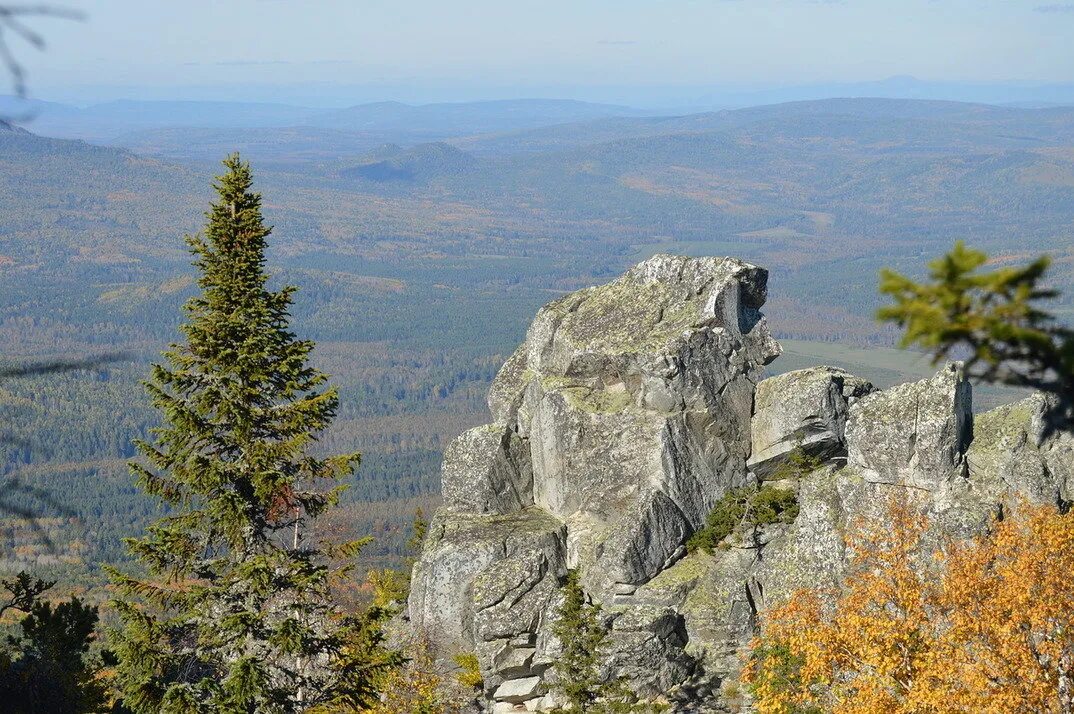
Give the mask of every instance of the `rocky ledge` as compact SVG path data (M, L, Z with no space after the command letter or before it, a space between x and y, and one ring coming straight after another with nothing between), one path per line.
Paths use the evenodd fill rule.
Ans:
M973 416L970 387L958 364L948 364L931 379L882 390L837 368L819 367L762 379L764 367L781 353L760 311L766 299L767 271L737 260L657 255L610 284L570 294L540 309L523 343L504 365L488 393L493 423L465 432L445 451L442 506L435 516L414 574L408 610L411 627L427 636L441 653L475 652L484 678L486 705L491 712L538 711L555 705L548 684L558 645L551 630L567 568L580 568L587 593L602 604L612 629L606 667L644 695L664 697L679 711L726 711L744 651L765 605L800 587L837 583L845 565L845 531L857 518L873 516L892 493L927 507L937 534L967 535L979 530L1014 492L1032 500L1066 504L1074 487L1074 439L1064 435L1041 440L1042 396ZM768 524L714 552L687 552L686 544L721 498L733 489L777 479L797 496L798 514L792 523ZM780 467L804 453L811 473Z

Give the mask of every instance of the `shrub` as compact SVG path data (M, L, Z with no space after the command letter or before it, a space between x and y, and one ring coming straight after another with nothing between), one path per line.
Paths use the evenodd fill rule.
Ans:
M463 686L475 689L481 689L483 686L483 678L481 674L478 659L474 653L461 653L454 656L454 662L460 668L457 677L458 682Z
M757 528L774 523L792 523L800 511L794 491L770 486L764 486L758 489L747 487L732 489L723 496L707 517L705 526L694 534L686 543L690 553L699 549L711 553L739 527Z

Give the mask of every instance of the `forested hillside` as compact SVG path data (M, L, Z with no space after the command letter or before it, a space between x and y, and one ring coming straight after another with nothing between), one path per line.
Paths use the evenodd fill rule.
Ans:
M173 160L204 160L227 145L228 136L273 171L265 179L318 214L323 249L358 253L371 260L427 253L519 255L554 255L580 251L624 265L630 259L663 249L700 253L733 253L770 265L781 287L781 309L772 313L778 327L799 337L865 341L883 340L869 316L875 303L872 278L881 265L910 266L962 236L1012 260L1026 241L1069 257L1067 230L1074 179L1074 110L1062 108L1032 110L956 103L895 100L827 100L679 117L603 119L516 132L446 139L460 152L448 152L443 144L359 149L364 134L355 127L317 141L303 127L250 138L236 132L216 134L205 151L197 135L174 130L158 141L145 134L135 143L139 151L164 155ZM1070 261L1060 259L1059 274L1070 281ZM843 284L839 301L830 300L832 283ZM804 302L824 310L801 310Z
M328 451L366 453L343 518L355 532L379 536L373 557L398 555L414 508L435 503L441 450L454 435L487 419L483 396L494 372L519 341L536 308L563 292L603 281L653 252L734 255L771 269L767 312L777 337L798 339L791 352L840 362L838 343L866 348L891 346L892 334L874 322L877 269L886 265L910 273L957 238L967 238L1005 262L1051 251L1056 281L1068 296L1057 312L1071 316L1074 274L1074 112L1064 109L1029 110L934 102L851 100L804 103L672 118L619 117L477 136L478 126L444 119L440 144L422 144L382 127L367 133L342 118L330 128L182 129L141 132L131 143L136 152L9 131L0 132L0 338L5 366L25 366L104 355L110 360L89 369L0 379L0 468L11 507L42 509L41 533L11 516L3 535L19 563L34 562L92 582L97 563L120 557L118 536L132 532L153 514L126 474L131 438L154 424L139 385L149 363L174 336L193 279L181 235L199 227L218 158L237 145L254 164L268 219L275 227L269 266L279 281L298 284L294 324L300 335L318 340L314 359L340 386L340 417L323 442ZM849 356L886 383L921 370L883 358L872 365L858 353Z

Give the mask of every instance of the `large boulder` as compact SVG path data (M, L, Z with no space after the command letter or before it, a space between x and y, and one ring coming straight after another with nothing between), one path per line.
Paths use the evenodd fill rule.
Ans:
M849 466L856 469L870 482L902 485L935 491L943 482L966 475L965 452L972 438L973 422L971 388L960 363L948 363L930 380L900 385L864 396L851 408L846 430Z
M967 453L970 479L981 488L995 494L1012 490L1032 501L1062 505L1069 504L1074 498L1074 435L1062 432L1045 435L1045 421L1049 399L1039 393L1022 400L975 416L974 439Z
M581 568L587 588L598 601L628 603L614 613L615 661L637 660L636 675L651 671L650 689L672 686L692 670L682 618L666 609L635 611L628 602L636 589L683 557L687 540L726 490L746 485L754 389L764 366L780 353L759 310L766 297L767 271L734 259L655 256L609 284L572 293L540 309L523 344L504 365L488 393L494 423L465 432L446 451L442 474L444 500L414 571L409 610L411 622L432 638L442 652L474 651L478 656L490 698L500 706L535 706L546 687L531 680L544 676L556 648L545 625L554 614L557 588L567 566Z
M625 678L639 694L655 696L666 693L687 679L696 665L696 660L684 651L689 639L683 616L672 607L637 605L617 613L611 625L605 663L608 679Z
M1048 411L1048 398L1037 394L1026 399L974 416L973 440L966 454L967 478L948 481L932 500L936 518L947 535L969 536L979 532L1016 501L1023 500L1033 503L1058 505L1061 509L1069 507L1074 496L1074 435L1062 432L1045 434L1045 421Z
M445 509L453 512L503 514L515 512L533 504L533 480L528 447L516 433L500 424L491 424L470 429L454 440L445 451L442 469L442 493Z
M572 564L604 577L585 577L602 597L623 586L641 584L660 571L726 490L745 484L754 385L764 365L780 353L759 310L766 297L766 271L732 259L655 256L610 284L573 293L542 308L530 329L523 349L510 359L494 384L489 401L498 418L506 421L531 443L534 504L580 528L567 528Z
M688 520L672 498L660 490L651 490L632 502L622 515L615 521L596 545L595 559L601 565L590 581L605 584L604 592L628 593L636 586L645 582L668 566L673 559L684 551L684 543L693 530Z
M539 510L531 508L514 514L490 516L439 511L431 522L419 561L414 566L408 608L410 622L415 629L448 653L475 652L479 643L518 636L535 637L535 629L566 572L565 529L562 522Z
M751 454L748 465L759 478L765 478L778 468L796 448L822 460L847 455L845 428L850 405L874 390L873 385L838 368L823 366L789 372L763 380L757 385L751 428Z

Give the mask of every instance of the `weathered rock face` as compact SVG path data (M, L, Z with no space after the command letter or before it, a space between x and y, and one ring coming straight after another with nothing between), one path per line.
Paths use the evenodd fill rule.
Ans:
M432 520L420 561L415 565L409 607L411 623L449 651L473 651L476 645L533 634L548 604L565 572L565 527L559 520L535 508L508 515L486 516L441 512Z
M890 497L913 500L931 515L936 534L966 535L980 530L1013 491L1036 500L1065 503L1074 497L1074 439L1062 435L1040 442L1043 401L1038 398L973 417L970 388L958 364L947 365L931 379L881 391L841 370L823 366L760 380L763 367L780 353L759 310L766 297L766 271L732 259L655 256L608 285L574 292L541 309L522 344L502 368L488 395L494 423L462 434L444 454L442 505L414 570L408 618L445 652L475 652L483 672L489 711L536 711L551 705L549 686L559 645L551 633L567 568L580 568L588 594L602 604L611 631L605 666L609 676L624 677L642 694L667 696L681 711L723 711L722 684L735 678L763 608L801 587L838 583L846 562L846 541L853 522L878 514ZM726 491L770 477L797 446L824 462L813 474L777 472L797 494L799 514L794 522L732 534L716 554L686 553L685 544Z
M507 704L544 695L542 676L552 660L555 646L545 634L566 567L581 567L592 596L609 604L624 598L685 554L684 544L723 493L746 482L754 388L764 365L780 353L759 311L766 297L766 271L735 260L658 256L642 263L614 283L573 293L541 309L524 343L504 366L490 390L489 405L496 422L464 433L447 449L443 469L443 503L414 572L410 619L444 648L477 653L491 700ZM614 639L622 660L646 653L636 664L637 676L655 690L680 682L692 668L682 618L672 610L641 611L628 607L615 613Z
M609 285L576 292L545 307L538 314L524 344L496 380L489 406L531 445L534 504L568 522L568 561L587 572L588 585L602 597L634 588L660 571L725 491L745 482L753 388L763 366L779 353L758 310L765 300L765 272L737 261L656 256Z
M968 468L971 480L993 495L1014 489L1029 500L1042 503L1070 504L1074 497L1074 436L1062 432L1043 439L1046 399L1039 394L1029 398L977 416L974 425L974 440L967 453Z
M445 509L452 512L480 514L504 514L516 512L533 504L533 478L528 448L516 432L499 423L473 428L460 436L446 449L442 472L442 493Z
M840 369L829 367L818 367L787 373L761 381L756 390L751 428L752 453L747 465L761 478L767 476L797 447L810 455L823 458L847 456L847 448L844 431L849 407L862 397L874 390L873 385Z
M846 428L849 445L849 466L859 468L867 480L878 483L899 483L933 490L942 482L966 473L964 455L972 436L971 390L958 364L949 364L930 380L900 385L865 397L852 412Z

